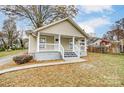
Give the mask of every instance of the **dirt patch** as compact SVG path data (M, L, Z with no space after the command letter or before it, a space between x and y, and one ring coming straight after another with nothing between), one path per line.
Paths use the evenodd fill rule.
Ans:
M82 69L86 69L87 70L95 68L95 67L97 67L92 64L90 64L84 63L80 65L81 70Z

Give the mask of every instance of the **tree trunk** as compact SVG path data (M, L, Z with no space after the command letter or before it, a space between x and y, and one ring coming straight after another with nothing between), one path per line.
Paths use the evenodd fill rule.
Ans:
M4 49L8 51L8 49L7 45L2 37L3 47Z
M21 48L24 48L24 44L22 39L18 39L20 40Z

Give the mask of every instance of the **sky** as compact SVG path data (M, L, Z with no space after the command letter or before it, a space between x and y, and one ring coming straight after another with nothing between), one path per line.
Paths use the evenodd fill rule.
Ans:
M87 33L95 33L97 37L102 37L106 32L110 30L111 25L115 23L115 21L116 21L124 17L124 6L122 5L113 5L115 6L110 5L98 6L99 5L95 6L88 6L81 5L77 6L77 7L79 11L75 18L74 19L78 25L82 27ZM30 29L30 27L27 23L29 22L26 20L19 20L21 21L17 21L17 26L18 30L26 30ZM0 32L2 29L3 23L6 18L7 18L4 14L0 13Z
M124 17L124 6L120 5L113 5L115 6L109 5L105 5L103 6L78 6L79 10L79 12L75 19L76 22L88 33L95 33L97 37L102 37L104 33L105 34L108 30L109 31L112 25L113 24L118 20Z

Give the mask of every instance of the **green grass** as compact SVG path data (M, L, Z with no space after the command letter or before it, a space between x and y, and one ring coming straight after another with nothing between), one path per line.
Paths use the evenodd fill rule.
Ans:
M0 52L0 57L2 57L12 55L23 52L27 51L25 50L11 50L9 51L4 51Z
M101 86L105 87L112 86L124 86L124 55L115 55L107 54L93 53L89 53L87 57L84 58L88 60L88 62L77 63L73 64L60 65L44 67L33 68L29 69L12 72L0 75L0 84L1 88L3 86L41 86L64 86L68 87L73 86L77 87L88 86Z

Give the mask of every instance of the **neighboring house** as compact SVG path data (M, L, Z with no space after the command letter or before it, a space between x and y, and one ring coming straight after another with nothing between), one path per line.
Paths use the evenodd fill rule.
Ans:
M101 52L102 53L109 52L109 47L111 46L111 42L108 40L100 38L94 37L92 39L91 37L88 41L88 51L91 52Z
M88 46L97 47L95 46L100 46L101 39L96 37L93 37L89 39L88 42Z
M38 60L46 60L63 59L67 59L80 58L82 56L86 56L87 54L87 40L88 36L85 31L78 26L73 20L69 18L66 18L59 21L55 22L54 22L50 24L39 28L35 30L29 34L29 47L28 52L29 54L33 54L35 59Z
M112 40L114 41L110 40L104 39L93 37L94 38L90 38L88 41L88 50L89 52L93 52L108 53L123 53L124 51L124 39L122 39L119 41Z
M93 38L90 39L88 43L88 46L99 47L104 46L109 47L107 46L111 46L111 45L110 41L105 39L93 37Z

